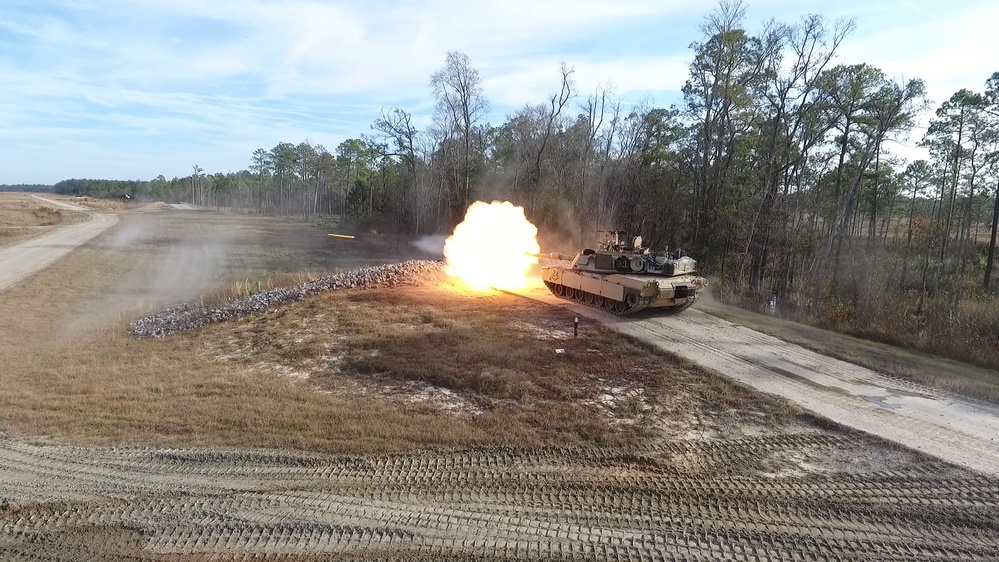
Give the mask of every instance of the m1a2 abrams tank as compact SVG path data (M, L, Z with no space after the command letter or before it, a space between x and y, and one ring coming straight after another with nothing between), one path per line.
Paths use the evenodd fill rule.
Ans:
M577 301L621 315L626 315L647 309L659 309L665 313L677 313L689 307L695 302L698 293L707 286L707 279L695 275L697 261L678 252L653 252L643 246L641 237L636 237L629 246L623 231L601 231L600 249L585 249L574 257L556 253L535 255L541 259L571 261L571 266L541 265L541 276L549 290L558 297Z

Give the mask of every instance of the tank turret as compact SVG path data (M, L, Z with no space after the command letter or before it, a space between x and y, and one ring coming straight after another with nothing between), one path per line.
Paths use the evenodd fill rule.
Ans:
M655 252L644 246L641 235L629 240L624 231L601 231L597 249L586 249L572 257L556 253L535 255L543 260L571 262L567 265L543 264L541 268L542 279L553 294L561 298L577 301L622 315L630 314L646 309L659 309L667 313L677 313L691 306L708 283L707 279L695 275L697 262L679 250L671 252L667 249Z

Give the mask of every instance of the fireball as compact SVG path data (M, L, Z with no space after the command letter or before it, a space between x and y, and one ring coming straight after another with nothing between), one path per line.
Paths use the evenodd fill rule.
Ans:
M500 289L517 289L528 285L528 274L534 264L538 263L537 258L526 254L540 252L536 238L537 228L526 219L523 208L508 202L487 203L478 201L469 206L464 219L445 242L446 272L449 276L457 277L473 289L484 290L491 288Z

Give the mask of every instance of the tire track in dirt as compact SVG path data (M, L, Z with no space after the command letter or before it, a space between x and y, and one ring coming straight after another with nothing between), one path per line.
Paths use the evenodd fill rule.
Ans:
M805 430L799 433L731 440L666 442L626 451L601 448L484 449L357 456L231 450L43 447L0 437L0 560L71 560L79 557L124 560L311 560L343 556L378 559L552 559L655 560L683 556L691 559L740 558L752 561L806 555L815 560L884 558L987 559L999 550L999 480L934 461L898 461L877 471L819 470L799 476L772 476L769 470L790 468L795 462L780 459L807 448L818 458L830 458L840 451L878 446L863 437Z

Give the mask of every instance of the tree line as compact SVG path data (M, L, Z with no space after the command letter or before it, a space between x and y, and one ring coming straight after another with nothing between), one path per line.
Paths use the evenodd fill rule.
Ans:
M768 21L753 33L747 29L743 3L724 1L704 19L701 38L691 45L692 56L680 106L629 105L607 86L581 93L567 64L554 72L551 95L511 112L499 126L485 121L489 106L481 76L467 55L453 51L428 81L436 102L431 125L420 129L405 108L385 108L365 133L332 149L306 141L256 149L245 171L209 174L195 164L189 177L138 182L66 180L56 190L191 202L198 205L264 213L337 216L359 225L413 235L449 232L473 200L505 199L518 203L549 240L561 240L565 251L591 242L595 230L619 228L642 235L652 246L682 248L695 257L728 299L778 303L783 313L888 340L966 356L973 347L978 362L999 365L999 354L983 350L999 342L994 267L999 198L999 72L986 79L982 91L961 90L937 107L920 142L931 158L907 163L888 149L892 141L907 138L930 105L921 79L899 80L868 64L835 65L837 51L854 29L855 22L808 14L792 22ZM952 342L956 333L967 345Z
M0 187L0 192L51 192L53 188L53 185L41 184L2 184Z

